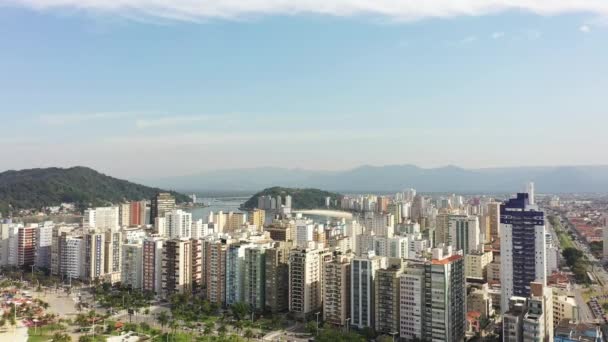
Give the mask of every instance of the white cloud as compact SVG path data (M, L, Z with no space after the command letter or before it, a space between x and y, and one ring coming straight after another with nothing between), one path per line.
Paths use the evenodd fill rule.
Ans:
M164 117L158 117L154 118L140 119L136 120L136 127L141 128L162 127L186 125L209 121L214 118L210 116L166 116Z
M585 33L589 33L591 31L591 27L588 25L583 25L579 27L579 31Z
M417 0L123 0L119 1L103 0L0 0L0 3L22 6L38 10L55 9L73 9L123 15L130 18L145 17L154 17L182 21L198 21L210 18L235 18L248 15L273 15L316 14L342 16L369 15L383 16L401 20L413 20L436 17L475 16L511 10L524 11L544 15L553 15L565 13L585 13L608 16L608 1L604 0L428 0Z
M474 42L478 40L477 36L468 36L459 41L462 44L469 44Z
M493 39L500 39L504 37L505 33L503 32L494 32L494 34L493 32L491 36L492 38Z

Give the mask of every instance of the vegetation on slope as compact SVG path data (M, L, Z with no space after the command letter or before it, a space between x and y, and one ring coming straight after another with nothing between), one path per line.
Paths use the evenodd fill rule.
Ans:
M244 208L249 209L257 207L258 203L258 198L262 196L271 196L275 198L280 195L284 201L285 197L289 194L292 198L292 209L308 209L325 208L325 201L326 197L330 197L332 199L331 208L336 208L334 201L339 200L343 197L341 194L310 188L295 188L273 187L264 190L255 194L247 201L243 205Z
M32 169L16 171L7 171L0 174L0 212L6 214L11 208L15 210L20 209L40 208L48 206L54 206L64 203L76 203L84 206L88 205L97 206L129 200L138 200L151 198L158 192L163 190L137 184L107 176L89 168L83 167L74 167L66 169L58 168ZM172 192L178 203L188 201L188 197L182 194Z

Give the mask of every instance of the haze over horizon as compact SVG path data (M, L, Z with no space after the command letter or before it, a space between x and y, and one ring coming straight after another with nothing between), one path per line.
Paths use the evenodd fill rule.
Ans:
M0 138L3 149L0 170L83 165L120 178L190 175L206 170L267 167L298 168L309 170L348 170L363 165L415 165L426 168L454 165L468 169L552 165L607 165L608 125L604 92L608 87L608 3L588 0L565 1L491 0L484 2L431 0L423 8L410 1L192 1L188 0L154 1L129 0L116 3L94 0L0 0L0 48L4 55L0 67L0 116L4 129Z

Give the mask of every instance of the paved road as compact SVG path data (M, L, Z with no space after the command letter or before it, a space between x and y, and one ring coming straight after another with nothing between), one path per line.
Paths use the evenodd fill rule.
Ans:
M595 317L594 316L591 312L589 307L583 298L582 293L585 289L577 285L575 291L575 299L578 305L579 309L580 320L583 322L590 323L595 321Z

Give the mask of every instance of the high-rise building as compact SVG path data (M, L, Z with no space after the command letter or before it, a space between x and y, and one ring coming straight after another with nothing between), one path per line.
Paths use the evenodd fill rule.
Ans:
M553 298L553 323L555 328L564 320L575 322L579 322L580 320L579 308L576 300L574 296L563 295L554 293Z
M380 196L377 198L376 207L377 205L376 211L380 213L384 213L388 211L389 199L388 197Z
M250 305L253 310L259 311L263 311L265 307L265 293L266 275L265 268L266 264L265 260L266 256L266 247L257 246L255 247L247 248L245 251L244 276L244 282L243 286L244 292L244 302Z
M425 312L424 302L425 298L425 267L423 262L407 261L400 279L400 299L399 303L400 307L400 337L408 341L415 340L421 340L423 336L423 323Z
M273 313L288 311L289 289L289 253L291 244L283 242L277 242L273 247L266 250L265 265L266 276L265 283L265 293L266 309Z
M129 217L129 226L142 226L146 224L146 201L136 201L130 202ZM151 222L154 223L153 219Z
M500 206L501 220L501 239L501 278L502 300L501 307L504 313L509 309L509 299L514 296L526 298L530 296L530 283L535 282L546 284L546 246L544 214L536 205L529 204L528 194L519 193L516 198L510 199Z
M157 294L162 294L162 267L164 238L158 237L148 237L143 243L143 255L142 278L142 289L146 291L150 291Z
M322 306L322 276L320 250L316 249L300 248L290 250L289 261L289 311L299 318L303 318L320 310Z
M487 267L493 260L493 253L490 251L486 252L477 250L465 255L465 275L467 279L471 278L476 279L487 279Z
M118 230L120 227L119 207L97 207L93 209L89 209L85 210L83 221L83 226L90 229L95 229L104 230L108 229L113 230Z
M17 262L16 266L23 267L29 267L35 265L36 257L36 247L37 227L33 226L29 226L25 227L19 227L17 237Z
M303 248L307 247L309 242L314 240L313 239L314 225L312 220L304 219L301 218L296 220L296 245Z
M445 256L443 249L433 249L433 256L431 261L407 261L400 279L401 314L400 327L401 338L408 340L417 339L427 341L434 341L457 342L463 340L465 331L466 309L466 291L464 271L464 258L460 255L451 253L451 248L447 247Z
M130 214L131 207L130 203L123 203L118 206L119 210L119 226L122 227L128 226L130 225L130 221L131 213Z
M526 185L526 192L528 195L529 202L531 205L535 205L535 187L534 182L528 182Z
M50 222L45 222L40 225L36 231L36 267L38 267L50 270L51 266L51 260L52 238L53 229L54 225Z
M162 271L161 279L162 283L162 293L166 298L173 294L180 294L191 293L192 287L192 244L190 240L173 239L165 241L163 248Z
M251 247L251 245L246 243L235 243L229 245L226 252L225 270L225 281L226 279L225 291L226 295L225 302L227 306L243 301L244 294L245 260L245 252L247 248Z
M434 249L432 261L425 265L425 300L425 310L423 334L423 340L454 342L461 341L464 337L466 322L466 293L464 259L461 255L452 255L448 249L446 256L441 249Z
M172 210L165 213L165 225L166 235L171 239L183 239L181 238L190 239L192 236L192 214L178 209L176 210Z
M226 241L218 240L213 241L204 241L204 245L203 249L204 255L204 282L206 286L205 297L212 303L221 305L225 302L226 294L226 270L227 246Z
M122 265L121 270L122 274L121 281L122 284L137 289L141 289L143 286L143 260L144 262L143 253L143 244L124 244L122 247Z
M159 193L151 199L150 214L150 222L155 222L155 217L165 217L165 214L175 209L176 203L175 198L169 193Z
M83 236L84 242L84 267L83 276L84 280L89 280L101 279L105 271L105 234L100 232L90 231Z
M465 255L473 252L479 249L480 241L480 231L478 218L477 216L457 215L451 215L449 218L449 240L447 244L451 246L456 250L462 250Z
M351 307L352 325L360 329L368 327L373 329L374 325L375 311L375 281L376 273L379 269L386 268L388 260L384 257L377 256L371 251L368 255L354 258L351 263Z
M60 258L61 258L60 262L61 276L71 279L85 278L85 271L82 261L85 251L84 241L82 237L78 237L63 235L62 238L62 250Z
M394 333L398 335L400 330L400 277L402 273L402 259L398 258L389 259L389 266L385 269L380 269L376 271L375 288L375 332L390 335Z
M351 256L336 255L333 260L325 264L324 273L324 287L323 310L323 320L328 323L335 326L345 326L350 316L350 300Z
M62 256L64 249L66 238L70 231L70 228L65 226L55 225L52 229L52 238L51 248L50 265L51 275L56 276L62 276L64 273L62 267ZM81 264L83 260L83 252L81 252L79 258ZM78 270L78 276L82 275L82 270ZM84 250L84 245L82 246L83 250Z
M191 239L191 279L192 287L191 292L196 295L201 295L204 289L203 274L203 244L201 240L195 239Z
M264 226L265 220L265 211L262 209L253 209L249 211L248 216L248 223L252 225L255 225L258 230L262 230Z
M115 231L107 231L105 234L104 268L104 274L107 280L112 283L119 282L121 281L121 269L122 261L121 263L122 251L122 233Z
M488 215L489 219L489 223L490 237L491 241L495 241L499 239L501 235L500 226L500 208L501 204L498 202L490 202L487 206Z
M553 341L553 297L552 290L541 283L532 282L530 285L530 298L514 296L509 299L508 308L503 316L503 341L514 342Z
M452 215L445 213L436 215L435 238L435 246L438 246L440 244L448 244L449 240L450 216Z

